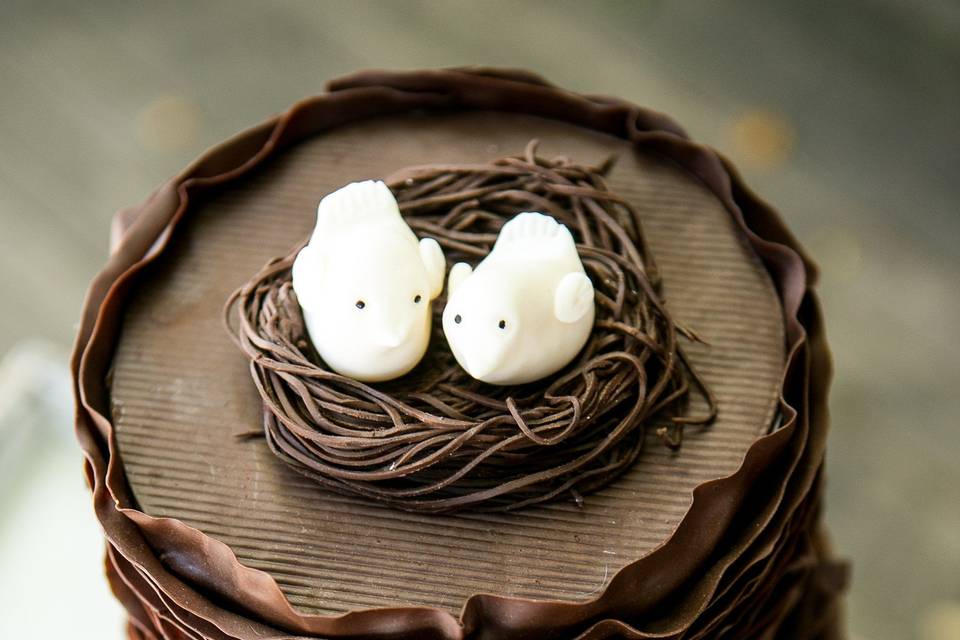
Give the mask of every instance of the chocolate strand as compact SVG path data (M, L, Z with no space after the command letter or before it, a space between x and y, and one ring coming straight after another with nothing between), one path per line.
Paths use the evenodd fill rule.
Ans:
M509 510L563 497L582 505L584 495L605 485L628 469L642 451L646 427L658 422L656 434L672 450L681 447L685 426L711 424L717 413L715 398L682 354L677 336L697 337L673 321L659 297L659 276L645 241L639 216L630 204L609 190L604 177L613 160L596 169L577 165L565 158L547 159L538 156L535 140L519 156L503 158L488 164L426 166L407 169L388 180L407 222L419 235L434 237L444 248L449 261L475 261L488 253L503 223L521 211L534 210L552 215L571 230L598 297L594 333L576 360L555 376L519 387L498 387L477 382L459 368L443 341L440 319L445 299L435 301L433 341L426 357L408 376L387 383L368 385L327 370L311 347L289 278L296 251L272 262L227 300L225 319L233 339L251 361L251 371L264 405L264 436L274 454L301 473L336 491L365 496L405 510L435 512L466 508ZM687 415L690 390L702 394L708 409L701 415Z

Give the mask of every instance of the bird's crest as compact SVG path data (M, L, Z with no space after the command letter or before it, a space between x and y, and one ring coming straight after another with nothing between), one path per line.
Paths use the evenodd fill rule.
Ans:
M563 246L573 246L573 239L568 229L551 217L537 212L524 212L519 214L504 225L501 230L496 243L496 248L527 250L534 247Z
M383 181L368 180L349 184L325 196L319 203L315 230L311 238L311 243L326 238L336 238L338 233L357 225L384 224L400 223L405 226L395 197Z

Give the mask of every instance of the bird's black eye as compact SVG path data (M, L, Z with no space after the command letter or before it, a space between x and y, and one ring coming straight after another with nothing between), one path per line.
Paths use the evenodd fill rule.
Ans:
M454 318L454 322L457 324L459 324L462 322L462 318L460 314L456 314Z
M422 296L418 294L414 297L414 303L420 303L422 299Z
M357 309L361 309L361 310L366 306L364 301L362 300L358 300L355 305Z
M505 320L500 320L498 324L498 326L501 330L506 328L506 324Z

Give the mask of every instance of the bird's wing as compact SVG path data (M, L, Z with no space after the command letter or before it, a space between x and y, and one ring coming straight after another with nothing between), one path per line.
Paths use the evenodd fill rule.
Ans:
M404 224L396 199L387 186L381 181L368 180L349 184L325 196L319 203L315 230L311 238L311 244L316 240L323 241L328 238L336 238L338 233L359 225Z
M422 238L419 243L420 255L427 272L431 289L429 296L431 300L437 297L442 290L446 264L442 248L436 240L432 238Z
M304 307L312 305L312 296L322 276L322 259L312 247L307 244L297 255L292 266L292 284L300 306Z
M448 279L448 298L453 295L456 289L466 278L470 276L473 270L469 264L462 262L457 263L451 268Z
M557 319L565 323L573 323L578 321L586 315L594 306L594 290L591 280L584 272L572 272L567 274L560 280L554 295L554 313Z

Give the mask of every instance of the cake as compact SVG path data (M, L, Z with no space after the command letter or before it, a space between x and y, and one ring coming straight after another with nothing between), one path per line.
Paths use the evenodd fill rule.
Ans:
M327 92L215 147L136 206L117 214L112 255L89 289L73 357L78 437L87 458L86 471L107 543L107 579L128 613L131 638L841 638L840 597L847 569L833 558L820 523L830 363L815 293L816 269L772 208L749 191L727 159L692 141L670 118L617 99L581 96L552 86L530 73L509 70L461 69L415 72L363 72L330 82ZM583 492L555 491L544 501L503 511L472 504L425 511L324 485L285 460L261 436L272 415L256 385L257 357L245 358L223 325L224 304L259 271L303 244L313 227L318 198L350 182L386 178L419 165L475 166L522 153L537 139L537 154L602 168L610 189L636 212L655 262L663 303L681 328L683 356L708 392L688 394L684 415L716 414L677 433L654 428L654 415L636 423L636 458ZM430 353L445 347L435 336L420 369L430 371Z

